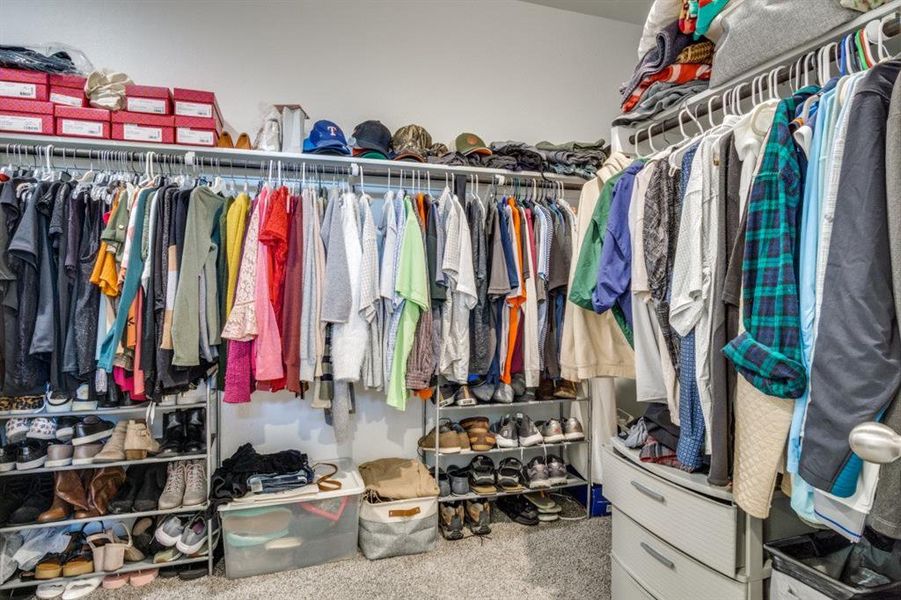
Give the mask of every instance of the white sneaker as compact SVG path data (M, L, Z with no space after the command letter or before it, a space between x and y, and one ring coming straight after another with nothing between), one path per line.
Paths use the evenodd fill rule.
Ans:
M204 505L207 499L207 490L205 466L204 462L200 460L196 460L185 463L185 490L183 495L182 506L186 508Z
M71 405L71 410L76 411L82 411L97 410L97 400L90 400L89 387L87 384L81 384L76 391L76 396Z
M207 382L202 380L197 386L198 387L189 390L178 395L177 404L180 405L184 405L201 403L205 403L207 400Z

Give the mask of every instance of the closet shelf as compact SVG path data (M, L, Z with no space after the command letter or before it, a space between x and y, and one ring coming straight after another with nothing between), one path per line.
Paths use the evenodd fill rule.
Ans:
M94 415L99 417L120 415L145 413L149 404L147 402L130 406L111 409L101 409L55 412L50 412L44 411L36 413L22 414L0 414L0 421L16 418L24 418L28 419L40 417L48 418L75 417ZM157 404L154 409L157 412L170 412L198 408L206 408L207 402L197 402L195 403L176 405L163 405Z
M84 524L97 521L110 521L128 519L137 519L145 517L150 517L173 514L203 512L208 506L208 502L204 504L192 507L180 507L172 509L125 513L117 514L108 514L101 516L82 519L69 519L45 523L34 523L22 525L7 525L0 527L0 533L13 533L31 529L39 529L53 527L58 527L79 524Z
M460 174L484 177L484 183L490 183L496 176L529 179L543 179L562 183L569 189L581 189L586 180L579 177L532 171L512 171L475 167L436 164L297 153L288 153L213 147L130 142L54 136L0 134L0 152L6 151L5 145L45 146L52 145L55 156L63 158L63 148L68 154L67 161L73 160L71 149L96 152L109 151L152 152L182 158L189 154L191 160L201 160L206 164L218 160L221 168L235 168L258 169L268 166L269 161L281 161L285 163L305 163L308 165L349 170L355 165L361 168L365 176L381 176L390 170L398 174L401 170L433 173L439 176ZM87 159L87 153L73 157Z
M565 484L556 485L548 488L540 488L536 489L526 488L520 491L504 491L499 489L497 492L489 494L480 494L473 492L463 495L451 495L439 497L439 502L452 502L465 500L488 499L505 496L518 495L534 492L551 492L568 488L582 486L587 486L588 482L582 478L570 475Z
M590 398L583 397L581 398L538 400L522 402L504 403L482 403L472 406L461 406L453 405L440 408L441 412L448 411L471 411L488 410L505 409L511 412L518 412L519 407L532 407L545 405L550 406L573 402L587 402Z
M13 589L31 587L46 583L67 583L75 580L84 579L90 579L95 577L133 572L143 570L185 565L209 561L207 555L202 556L191 557L164 563L154 564L152 559L127 564L120 569L115 571L101 572L94 572L82 575L71 577L62 577L44 580L35 580L22 581L21 578L14 578L0 585L0 590Z
M546 451L550 449L571 447L589 444L589 440L584 440L544 444L540 444L526 447L520 446L509 448L494 448L490 450L483 451L465 450L456 453L438 452L438 456L454 457L461 456L466 457L480 455L502 454L540 450ZM435 454L434 450L420 448L428 454Z
M24 470L14 470L0 473L0 477L21 475L23 476L69 470L85 470L121 466L129 466L143 464L150 464L206 459L208 455L207 453L196 453L198 454L178 455L159 457L153 457L140 460L130 460L101 463L92 463L84 465L69 465L57 467L46 467Z
M642 462L639 457L639 450L628 448L623 441L617 437L612 437L610 442L616 452L649 472L675 484L699 493L719 499L732 502L733 498L731 488L708 484L706 473L691 473L674 468L653 463Z

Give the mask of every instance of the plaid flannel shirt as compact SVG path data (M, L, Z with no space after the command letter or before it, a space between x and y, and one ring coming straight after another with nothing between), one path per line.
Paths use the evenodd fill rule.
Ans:
M804 367L801 342L798 287L796 268L803 185L802 174L795 143L789 126L799 105L820 88L808 86L780 102L749 197L743 271L743 320L746 331L725 346L723 352L741 374L754 386L767 395L786 398L798 398L805 392L808 376Z

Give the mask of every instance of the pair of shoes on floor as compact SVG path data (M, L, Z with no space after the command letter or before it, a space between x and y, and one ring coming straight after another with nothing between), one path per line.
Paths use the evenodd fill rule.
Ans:
M530 502L534 506L538 513L537 518L542 522L551 522L559 520L559 516L562 509L553 499L544 492L532 492L534 493L525 494L524 498Z
M512 495L498 498L496 502L496 507L506 514L513 521L520 524L530 526L538 525L539 522L538 509L522 495Z
M115 590L124 587L129 584L133 587L143 587L153 582L157 577L159 573L159 569L148 569L127 573L108 575L102 579L102 586L104 589Z
M440 529L446 540L457 540L463 537L464 522L474 535L486 535L491 533L490 523L491 519L491 507L490 502L483 500L468 500L455 502L445 503L440 504Z
M79 579L71 582L47 583L38 585L35 591L35 597L42 600L47 599L59 598L62 600L76 600L87 596L95 591L105 579L101 576L84 579Z
M201 460L171 462L167 466L166 483L159 497L157 505L159 510L169 510L177 508L193 508L201 506L207 502L206 469L205 462Z
M186 519L178 515L172 515L167 518L157 527L154 538L157 542L170 551L173 549L184 556L189 556L201 554L203 549L208 547L207 541L209 536L207 519L201 512ZM212 539L216 541L217 535L215 518L211 522L214 529Z

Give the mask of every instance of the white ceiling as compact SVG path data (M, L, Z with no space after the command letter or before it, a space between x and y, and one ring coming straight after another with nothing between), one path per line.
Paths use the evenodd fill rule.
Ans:
M563 10L602 17L642 25L654 0L520 0L526 2L542 5Z

